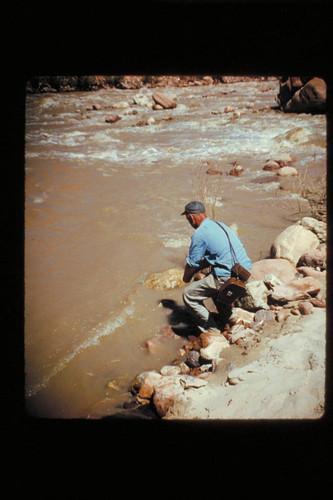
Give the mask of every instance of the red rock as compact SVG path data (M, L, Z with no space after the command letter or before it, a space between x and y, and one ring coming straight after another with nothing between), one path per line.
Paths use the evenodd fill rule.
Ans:
M317 307L324 308L326 307L326 300L324 299L320 300L317 298L312 298L311 300L310 298L310 302L313 306Z
M208 168L206 172L207 174L212 175L223 175L223 172L221 170L217 170L212 168Z
M248 282L260 280L264 280L267 274L273 274L276 278L280 279L283 283L287 283L291 281L295 278L296 273L296 269L288 260L281 258L277 258L275 259L264 259L253 263L251 272L251 276L248 281Z
M119 116L115 114L110 114L112 115L108 115L105 119L105 122L108 123L114 123L120 120L122 118L120 117Z
M302 274L306 277L321 278L326 276L326 271L319 271L311 267L306 266L302 266L297 268L297 271Z
M238 165L229 171L229 175L236 176L238 177L244 170L242 166Z
M312 296L314 296L318 294L321 288L321 282L316 279L312 277L304 277L306 278L298 279L294 280L289 283L289 286L291 286L297 290L301 292L305 292Z
M327 255L326 244L322 244L316 249L311 251L304 254L299 260L298 265L302 266L317 267L322 267L326 261L327 257Z
M163 109L171 109L176 107L176 103L171 100L164 95L164 94L157 92L155 93L154 93L152 97L156 104L162 106Z
M276 318L279 323L284 322L286 318L290 316L291 313L289 309L279 309L281 310L277 311Z
M270 171L272 171L280 169L280 164L275 161L270 160L270 161L267 162L263 168L263 170Z
M308 315L311 313L314 306L313 305L310 301L306 301L302 302L299 302L298 306L299 310L302 315Z
M155 385L161 381L162 375L154 372L149 372L145 378L143 383L139 391L139 397L145 399L149 399L152 397L154 390Z

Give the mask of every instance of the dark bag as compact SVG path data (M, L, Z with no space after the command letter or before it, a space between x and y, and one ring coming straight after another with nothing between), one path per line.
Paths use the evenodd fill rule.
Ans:
M232 304L236 299L241 297L245 295L246 291L246 287L245 283L248 279L250 277L251 273L238 263L236 257L234 250L231 244L229 236L226 230L219 223L215 221L224 231L226 233L230 246L230 250L234 264L231 270L231 277L219 288L218 293L216 300L219 302L223 302L228 304Z
M219 302L223 302L229 304L233 303L237 299L245 295L246 291L246 287L245 283L237 278L231 277L219 288L218 293L216 300Z
M240 279L245 282L248 280L251 275L251 273L238 263L235 263L231 270L231 275L235 277Z

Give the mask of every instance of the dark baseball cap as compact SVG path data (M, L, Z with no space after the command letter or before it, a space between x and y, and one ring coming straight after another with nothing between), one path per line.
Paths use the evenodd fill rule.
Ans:
M185 206L185 210L184 211L181 215L194 214L201 213L205 212L205 208L203 204L200 202L196 201L192 201Z

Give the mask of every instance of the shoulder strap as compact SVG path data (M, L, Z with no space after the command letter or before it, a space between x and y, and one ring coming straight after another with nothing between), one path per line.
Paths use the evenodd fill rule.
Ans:
M228 239L228 240L230 247L230 251L232 256L233 262L234 265L237 261L236 255L230 240L230 238L227 232L223 226L219 223L216 221L214 221L225 233Z

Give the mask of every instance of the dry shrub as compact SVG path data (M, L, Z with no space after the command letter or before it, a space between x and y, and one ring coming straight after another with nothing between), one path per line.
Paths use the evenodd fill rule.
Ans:
M202 161L195 171L195 174L192 180L192 188L194 197L197 201L201 201L205 206L207 215L213 220L215 220L217 203L222 200L222 175L209 175L206 173L208 168L216 170L220 170L220 166L217 161L209 161L209 165L207 161Z
M327 188L326 175L320 178L312 176L308 173L308 168L306 168L304 173L300 173L295 180L294 190L302 197L302 200L291 199L286 202L289 208L292 212L289 216L310 216L316 219L326 222L327 220Z

